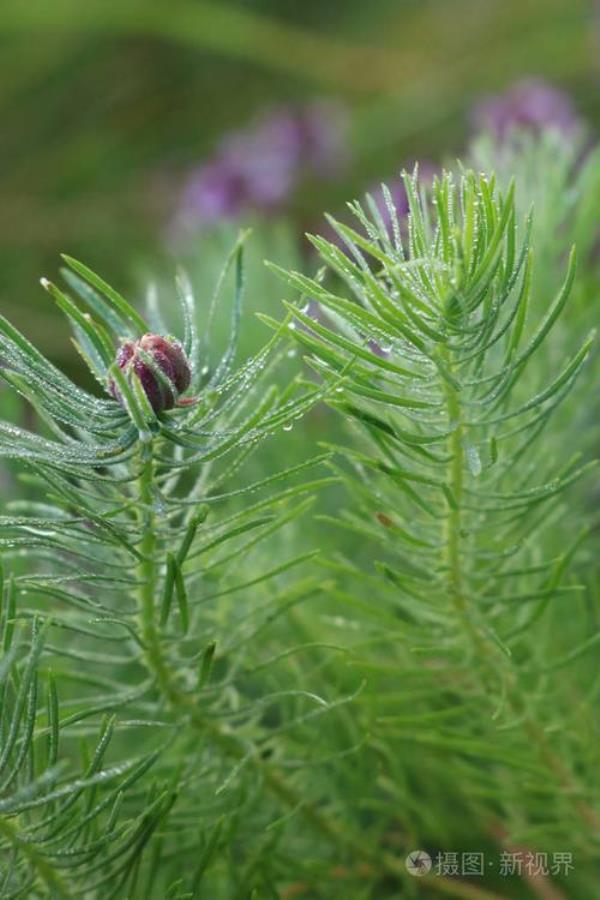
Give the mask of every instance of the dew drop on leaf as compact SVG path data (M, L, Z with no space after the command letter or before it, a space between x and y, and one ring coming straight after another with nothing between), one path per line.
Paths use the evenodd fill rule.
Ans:
M481 460L478 452L475 446L469 443L465 443L465 449L467 464L472 475L476 477L481 474L482 468Z

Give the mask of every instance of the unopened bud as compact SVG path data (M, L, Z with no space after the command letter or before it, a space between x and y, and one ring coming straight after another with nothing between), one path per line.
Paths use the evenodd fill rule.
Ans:
M191 381L190 363L181 345L173 338L148 333L136 340L126 340L119 348L116 361L126 378L130 379L134 374L138 378L152 409L156 412L173 408L178 403L179 397L189 386ZM121 399L118 388L112 378L109 382L110 393L117 399Z

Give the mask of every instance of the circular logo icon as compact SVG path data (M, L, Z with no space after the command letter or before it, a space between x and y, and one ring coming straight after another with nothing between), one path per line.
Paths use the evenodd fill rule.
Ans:
M408 855L405 861L405 865L407 870L411 875L419 877L428 874L432 867L432 860L430 856L426 851L420 850L415 850Z

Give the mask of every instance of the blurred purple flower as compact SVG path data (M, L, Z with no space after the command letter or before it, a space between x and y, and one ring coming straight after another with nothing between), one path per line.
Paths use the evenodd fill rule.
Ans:
M233 170L222 159L209 162L191 175L185 187L177 217L180 222L191 224L198 219L207 224L232 215L239 209L247 192L243 178Z
M570 96L565 92L538 78L528 78L517 82L505 92L484 97L473 109L471 119L475 131L487 131L502 140L512 128L538 132L549 129L568 135L579 130L581 122Z
M227 135L221 142L214 156L191 173L184 187L177 219L179 225L197 227L211 224L223 218L236 216L249 209L271 211L282 207L295 191L303 177L330 178L348 161L345 120L342 110L335 104L318 102L298 110L280 109L262 118L253 126Z

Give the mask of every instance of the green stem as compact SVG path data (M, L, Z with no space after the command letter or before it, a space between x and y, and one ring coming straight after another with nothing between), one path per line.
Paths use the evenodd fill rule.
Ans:
M137 575L139 583L139 623L144 649L144 657L148 669L155 677L163 695L173 702L173 688L168 667L162 652L160 634L157 625L157 602L156 587L158 580L156 525L152 487L154 475L153 444L141 444L140 455L140 473L138 477L138 524L141 535L140 551L142 558L138 566Z
M465 619L467 611L467 602L464 589L461 565L462 521L461 505L462 501L464 479L463 426L461 422L461 413L457 390L448 383L446 390L448 413L450 427L455 426L449 440L449 452L451 457L448 468L448 480L455 502L455 507L450 509L446 524L446 537L445 546L446 560L448 567L450 592L453 604L460 617Z
M464 426L462 420L462 412L458 390L448 381L444 379L444 390L446 398L449 426L452 430L448 443L448 449L450 457L447 474L447 481L455 502L454 507L450 508L446 523L444 547L444 562L448 572L448 584L450 597L455 610L465 629L469 634L475 650L482 656L487 656L484 640L475 625L471 613L462 567L464 525L462 515L462 504L464 489L465 454L464 449ZM447 371L452 372L452 364L448 353L445 360Z

